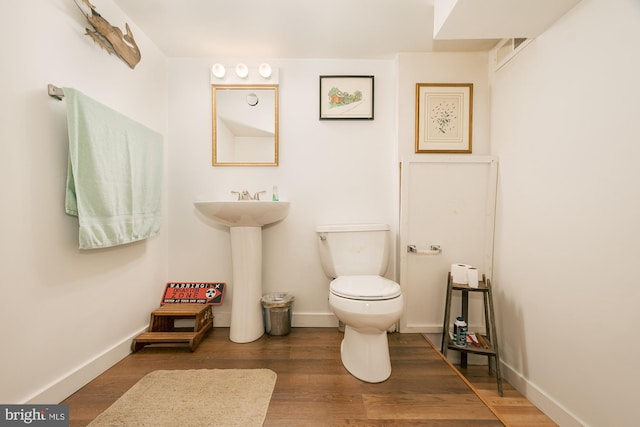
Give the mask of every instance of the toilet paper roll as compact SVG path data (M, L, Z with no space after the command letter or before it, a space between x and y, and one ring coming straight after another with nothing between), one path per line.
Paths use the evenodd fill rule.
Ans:
M451 273L453 282L459 284L468 284L468 277L467 272L470 265L464 264L451 264Z
M473 267L469 267L467 270L468 286L472 288L478 288L479 286L479 276L477 268Z

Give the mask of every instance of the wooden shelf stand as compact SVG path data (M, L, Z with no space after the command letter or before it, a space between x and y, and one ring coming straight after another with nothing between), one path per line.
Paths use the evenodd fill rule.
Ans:
M166 304L152 312L148 331L139 335L133 340L132 347L132 352L137 352L145 346L151 344L163 344L181 346L187 345L191 351L195 351L204 336L213 326L213 316L210 304ZM194 319L194 325L192 330L184 330L175 327L175 321L179 319Z
M493 373L492 362L494 362L499 396L503 396L502 378L500 364L499 349L496 331L491 281L483 275L482 279L477 289L464 284L453 283L451 273L448 274L447 288L443 326L442 346L441 351L446 357L449 350L454 350L460 352L460 365L463 369L467 367L467 358L468 354L476 354L488 357L488 362L489 376ZM449 332L452 298L453 291L461 291L461 304L462 316L468 323L468 310L469 306L468 299L469 292L480 292L483 296L485 327L486 330L485 335L481 335L479 339L487 344L488 348L478 347L471 345L464 347L457 346L450 338Z

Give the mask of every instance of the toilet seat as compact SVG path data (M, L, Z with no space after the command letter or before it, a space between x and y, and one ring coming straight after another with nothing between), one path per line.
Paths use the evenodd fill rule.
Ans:
M371 301L380 300L386 300L396 298L401 295L401 290L399 284L393 281L380 276L372 275L360 275L358 276L341 276L333 280L330 284L330 292L337 296L350 299Z

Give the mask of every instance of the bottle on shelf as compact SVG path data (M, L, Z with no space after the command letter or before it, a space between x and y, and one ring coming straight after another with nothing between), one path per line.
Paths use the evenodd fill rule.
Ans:
M459 347L466 347L467 343L467 324L462 317L458 317L454 324L454 329L455 345Z

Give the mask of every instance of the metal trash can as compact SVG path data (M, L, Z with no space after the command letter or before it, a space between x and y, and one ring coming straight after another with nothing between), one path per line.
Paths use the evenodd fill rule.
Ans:
M263 315L265 328L265 332L270 335L280 336L289 335L291 328L292 308L294 300L293 296L285 293L266 294L261 299L263 310Z

